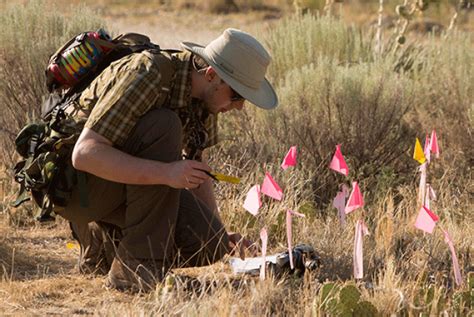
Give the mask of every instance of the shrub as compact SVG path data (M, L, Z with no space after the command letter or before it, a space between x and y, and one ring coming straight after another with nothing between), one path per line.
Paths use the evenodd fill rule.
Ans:
M212 13L227 13L234 12L238 11L238 8L234 1L235 0L209 0L204 3L202 3L203 6L206 11Z
M375 55L371 38L333 18L296 15L279 22L263 36L274 59L271 65L270 76L280 98L280 107L273 111L262 111L249 106L244 114L232 115L222 118L226 148L224 157L240 157L234 165L241 166L244 161L247 169L276 163L291 145L297 144L302 152L299 158L305 176L316 175L311 181L313 196L303 198L316 201L321 209L334 197L337 186L344 179L327 168L336 144L342 143L342 150L351 168L350 178L361 181L369 202L373 193L413 182L416 163L411 159L415 136L424 141L424 134L436 128L441 139L443 155L447 160L437 161L448 169L451 162L460 162L459 174L451 172L445 175L462 192L466 185L461 174L469 175L468 165L472 163L472 106L474 78L470 61L473 57L472 40L466 33L452 34L447 39L427 38L424 42L408 43L404 48L393 44L390 38L382 55Z
M208 0L204 1L184 0L180 0L176 1L170 1L169 3L173 8L182 9L186 9L203 10L204 12L216 14L224 14L239 11L239 7L234 0Z
M414 98L414 90L409 88L412 81L393 72L391 63L383 62L350 66L339 66L333 61L325 59L319 61L318 65L310 65L290 72L279 90L281 106L276 110L257 117L256 123L248 123L244 133L239 138L240 144L246 144L245 149L250 152L249 156L274 162L276 153L281 154L291 145L297 144L301 154L299 158L302 169L306 170L306 175L316 174L312 182L314 198L318 202L328 203L334 196L338 183L342 178L337 177L327 167L337 144L342 144L342 149L351 168L351 177L362 180L369 186L383 179L387 182L384 186L391 186L404 179L395 177L394 174L410 174L414 167L407 164L411 156L406 155L415 134L404 119ZM387 174L393 175L387 179Z
M467 33L459 32L438 40L433 40L426 43L425 53L418 58L423 60L424 67L417 73L415 82L417 93L417 113L419 117L420 128L427 130L433 127L438 129L443 140L452 152L462 152L466 160L473 160L474 152L471 145L473 137L473 106L472 101L474 97L474 72L473 68L474 52L472 48L473 35Z
M265 35L264 39L267 46L271 48L272 57L273 59L270 71L270 77L277 82L283 79L289 70L313 63L317 63L322 58L327 57L341 63L351 63L371 60L372 56L372 48L370 42L362 36L361 30L352 27L348 27L344 22L330 17L319 17L312 15L306 15L302 16L292 16L281 21Z
M1 12L0 19L0 41L2 45L0 49L0 61L2 65L0 72L0 103L3 109L0 118L0 146L2 150L0 154L9 165L12 160L14 137L21 127L38 115L42 99L47 92L44 77L44 70L50 55L58 48L74 35L87 30L94 30L100 27L104 27L104 22L96 15L85 7L73 7L67 17L44 2L32 1L23 6L10 6L5 10Z

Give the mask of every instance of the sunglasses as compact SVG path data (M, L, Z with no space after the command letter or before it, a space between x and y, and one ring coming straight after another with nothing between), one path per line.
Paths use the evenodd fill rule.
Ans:
M229 87L231 90L232 94L231 98L230 98L232 102L235 102L245 100L245 98L243 97L231 87L229 85Z

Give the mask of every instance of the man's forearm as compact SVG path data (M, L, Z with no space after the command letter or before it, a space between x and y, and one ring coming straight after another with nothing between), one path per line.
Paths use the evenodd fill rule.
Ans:
M167 163L139 158L128 154L106 144L96 143L84 144L75 155L81 159L73 160L75 168L82 170L108 180L121 183L146 185L157 184L167 184Z
M75 145L72 155L72 164L76 169L88 172L104 179L125 184L142 185L166 185L175 188L196 188L205 182L210 177L205 173L210 171L209 166L201 162L190 160L179 160L171 162L164 162L145 159L133 156L114 148L111 141L90 129L84 128Z

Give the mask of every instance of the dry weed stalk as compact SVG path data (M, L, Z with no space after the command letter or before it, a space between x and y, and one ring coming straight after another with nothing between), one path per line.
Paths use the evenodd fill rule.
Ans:
M383 50L383 32L382 28L383 22L383 18L384 0L379 0L378 18L377 23L376 40L375 51L378 56L380 56Z

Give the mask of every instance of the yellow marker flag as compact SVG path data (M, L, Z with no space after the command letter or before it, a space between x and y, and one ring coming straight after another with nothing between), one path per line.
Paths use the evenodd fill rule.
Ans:
M416 143L415 145L413 158L421 164L423 164L426 160L423 149L420 142L418 138L416 138Z
M240 179L236 177L230 176L223 174L215 172L211 172L212 175L216 180L221 181L228 182L234 184L238 184L240 183Z
M66 244L66 248L69 249L79 249L79 245L75 243L69 242L67 243Z

